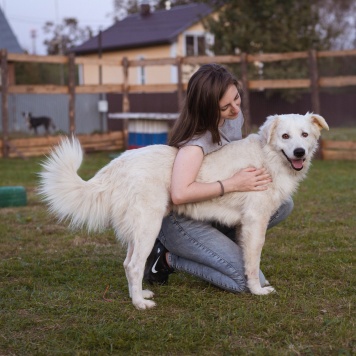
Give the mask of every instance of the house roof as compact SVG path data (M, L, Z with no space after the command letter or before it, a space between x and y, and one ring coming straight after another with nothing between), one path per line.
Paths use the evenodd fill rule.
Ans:
M169 10L158 10L145 15L139 13L128 16L102 32L101 42L103 51L111 51L173 43L177 39L178 35L204 17L211 13L214 9L203 3L192 3L194 4L173 7ZM73 51L77 54L93 53L98 51L98 35L85 42L81 45L74 48Z
M24 52L20 45L9 24L3 12L0 7L0 48L3 49L7 49L8 52L15 53L22 53Z

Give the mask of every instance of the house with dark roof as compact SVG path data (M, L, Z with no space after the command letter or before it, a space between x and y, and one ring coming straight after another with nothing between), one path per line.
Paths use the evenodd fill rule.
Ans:
M1 8L0 9L0 48L2 49L6 49L8 52L13 53L23 53L24 51L21 47L7 20Z
M100 52L103 59L115 59L119 64L123 57L130 59L140 59L165 58L181 56L210 55L209 46L213 40L213 36L208 34L201 21L208 16L213 16L213 9L204 3L193 3L189 5L177 6L163 10L151 11L149 5L141 4L141 12L130 15L103 31L97 36L72 49L77 56L83 56L91 58L98 58ZM177 71L176 66L153 66L130 68L129 76L130 84L164 84L177 82ZM97 84L100 77L96 66L90 65L82 65L80 78L82 84ZM122 68L108 67L103 67L102 74L102 84L122 83Z

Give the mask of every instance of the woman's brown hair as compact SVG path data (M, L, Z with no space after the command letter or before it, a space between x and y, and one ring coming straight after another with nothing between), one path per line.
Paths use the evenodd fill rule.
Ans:
M203 134L207 131L211 132L214 144L220 142L219 126L220 118L220 111L219 102L227 90L231 85L235 85L240 93L240 87L236 77L223 66L216 64L207 64L200 67L192 76L189 81L186 96L181 113L174 125L172 129L168 145L177 147L195 137Z

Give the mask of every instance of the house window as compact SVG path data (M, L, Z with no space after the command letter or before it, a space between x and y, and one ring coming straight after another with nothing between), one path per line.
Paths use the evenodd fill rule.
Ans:
M205 35L198 35L190 34L185 36L185 44L186 56L197 56L206 55L206 44Z
M137 67L138 73L138 84L142 84L142 85L146 84L145 66L139 66L141 67ZM144 56L140 56L139 55L138 60L143 60L144 58Z

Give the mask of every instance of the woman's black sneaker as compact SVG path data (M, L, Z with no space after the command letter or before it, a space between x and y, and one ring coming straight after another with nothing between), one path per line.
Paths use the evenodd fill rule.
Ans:
M166 254L168 251L160 241L157 238L152 251L147 259L144 272L144 280L152 285L155 284L163 285L167 284L169 274L173 273L174 269L167 264L166 259Z

